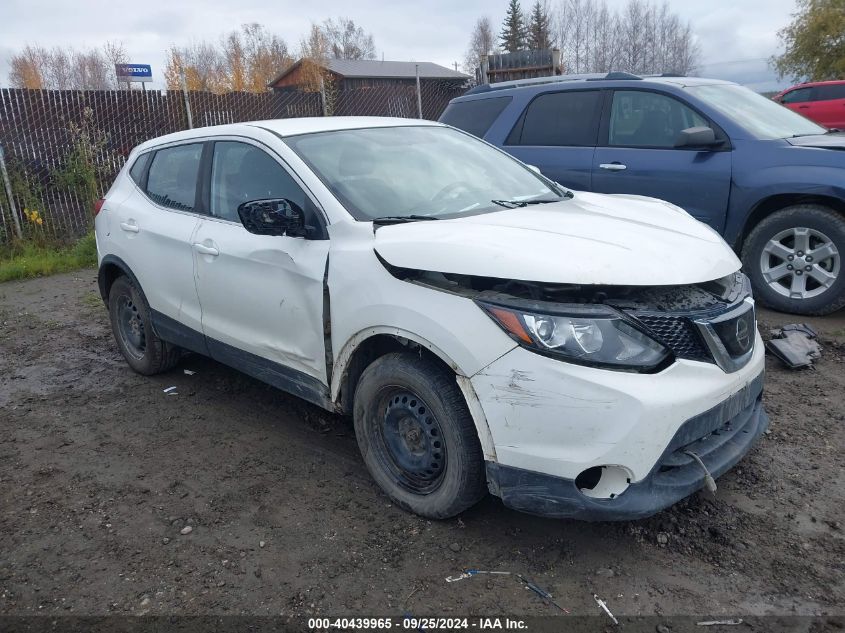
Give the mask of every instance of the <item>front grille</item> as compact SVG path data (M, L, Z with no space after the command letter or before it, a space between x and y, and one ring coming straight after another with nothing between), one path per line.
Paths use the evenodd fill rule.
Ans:
M713 358L709 352L697 329L688 318L674 315L654 314L638 314L634 313L633 316L647 327L653 335L673 351L676 357L685 359L709 362L713 362Z
M754 341L755 329L755 313L753 308L749 308L743 314L721 322L713 323L713 328L729 354L733 359L749 352Z

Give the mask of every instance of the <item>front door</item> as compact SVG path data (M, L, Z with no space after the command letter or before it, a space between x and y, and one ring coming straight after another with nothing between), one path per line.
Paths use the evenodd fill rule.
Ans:
M705 118L675 98L661 93L639 90L617 90L613 93L609 118L602 132L604 143L596 148L591 179L595 192L637 194L662 199L681 207L694 217L709 224L720 232L724 227L731 183L731 153L727 145L710 150L674 148L679 132L686 128L711 125Z
M238 216L238 206L245 201L272 198L287 198L312 215L316 208L302 188L268 149L261 145L229 140L215 142L210 169L209 216L201 221L193 239L197 289L202 307L202 325L211 356L312 401L319 401L312 392L327 384L324 324L324 282L329 244L328 240L297 237L254 235L245 229Z

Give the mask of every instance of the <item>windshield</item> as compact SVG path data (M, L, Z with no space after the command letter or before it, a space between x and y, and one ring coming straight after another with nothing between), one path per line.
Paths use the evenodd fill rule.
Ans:
M727 84L711 84L713 85L690 86L686 90L726 115L760 139L776 139L807 135L824 134L827 130L781 105L742 86Z
M315 172L356 219L364 221L388 217L420 219L463 216L499 210L503 207L561 199L563 191L516 160L465 133L439 126L407 126L334 131L289 137L285 141Z

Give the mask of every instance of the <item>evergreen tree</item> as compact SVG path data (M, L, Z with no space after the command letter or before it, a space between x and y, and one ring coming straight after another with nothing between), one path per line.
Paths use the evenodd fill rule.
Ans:
M553 45L553 37L551 33L550 18L548 8L538 0L535 0L529 19L527 31L527 42L529 49L534 50L550 49Z
M526 49L526 32L522 10L519 0L510 0L500 37L502 48L507 52L514 52Z

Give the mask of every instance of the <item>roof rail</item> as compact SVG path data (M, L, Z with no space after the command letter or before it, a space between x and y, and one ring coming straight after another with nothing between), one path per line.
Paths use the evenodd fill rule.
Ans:
M610 80L642 80L642 77L637 75L626 72L612 71L599 79Z
M482 84L473 88L465 94L476 94L489 91L506 89L553 83L581 80L594 78L601 79L604 75L592 74L573 74L569 75L556 75L541 77L519 79L500 82L489 84Z
M488 84L481 84L471 89L466 93L467 95L476 94L492 91L554 83L583 80L589 81L612 80L640 80L644 77L625 72L614 71L604 74L594 73L563 75L559 75L540 77L519 79Z

